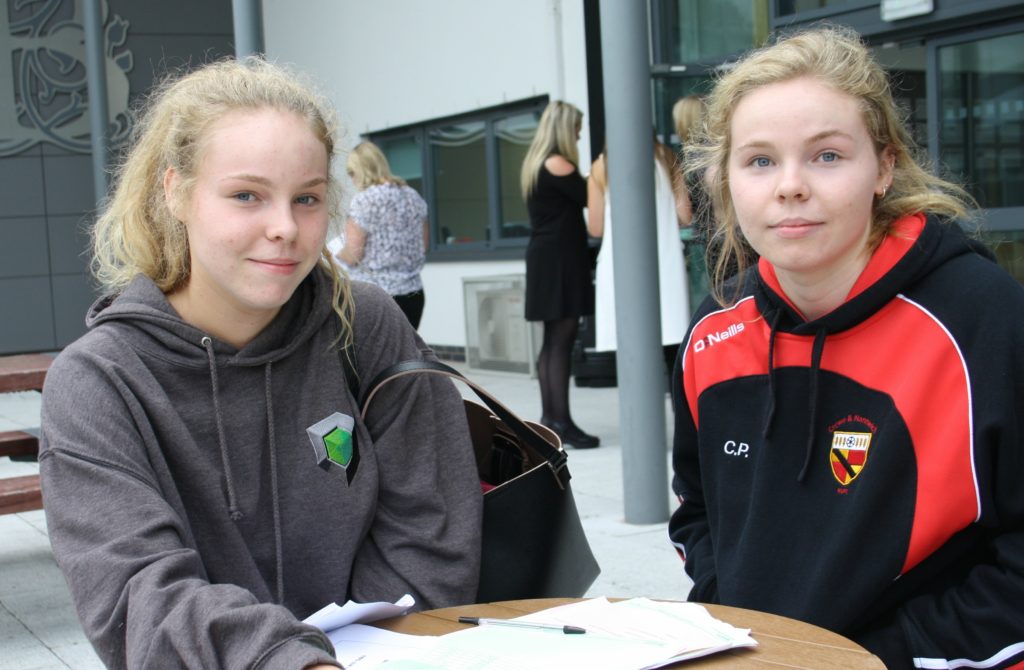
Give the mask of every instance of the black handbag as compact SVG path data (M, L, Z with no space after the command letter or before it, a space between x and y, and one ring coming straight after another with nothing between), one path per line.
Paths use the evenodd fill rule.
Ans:
M451 367L435 361L411 360L395 364L380 373L370 384L360 407L364 420L373 397L384 384L401 376L418 373L440 374L464 382L486 405L463 399L481 481L487 490L484 494L482 558L480 580L476 602L487 602L533 598L582 596L601 572L584 532L572 493L566 454L557 435L542 425L522 420L484 389Z

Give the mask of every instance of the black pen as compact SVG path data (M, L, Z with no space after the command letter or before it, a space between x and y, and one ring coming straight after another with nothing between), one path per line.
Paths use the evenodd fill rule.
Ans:
M494 625L515 627L537 629L560 630L565 634L583 634L587 632L584 628L576 626L551 624L514 620L500 619L479 617L459 616L458 622L477 625Z

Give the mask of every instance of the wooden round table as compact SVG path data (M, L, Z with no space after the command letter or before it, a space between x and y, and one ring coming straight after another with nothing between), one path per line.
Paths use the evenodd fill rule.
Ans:
M884 664L876 657L855 643L840 635L816 626L788 618L756 611L717 605L704 605L713 616L740 628L748 628L759 646L753 648L732 650L667 666L671 668L785 668L851 670L885 670ZM373 625L400 633L424 635L442 635L470 626L458 622L458 616L512 618L580 600L571 598L555 598L511 601L469 605L426 611L379 621Z

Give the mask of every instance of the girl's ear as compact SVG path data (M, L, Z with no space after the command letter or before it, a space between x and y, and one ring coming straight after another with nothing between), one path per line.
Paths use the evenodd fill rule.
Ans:
M163 184L165 200L169 210L174 217L180 221L184 221L179 188L181 179L177 172L173 167L169 167L164 174Z
M891 186L893 180L894 168L896 157L895 149L891 145L887 145L882 151L879 158L880 163L879 170L878 186L875 192L885 193Z

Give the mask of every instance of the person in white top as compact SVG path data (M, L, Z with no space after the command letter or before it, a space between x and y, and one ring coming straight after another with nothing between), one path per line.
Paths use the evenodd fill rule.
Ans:
M645 229L657 237L660 296L661 336L667 367L673 363L678 346L685 334L689 319L688 283L684 265L679 229L689 224L691 219L691 205L671 150L659 142L655 142L654 152L656 217ZM588 233L603 240L598 256L596 273L595 346L596 351L612 351L617 349L612 233L613 229L610 212L606 155L604 151L593 164L588 183Z
M372 142L362 142L353 149L347 160L346 169L359 192L353 197L349 207L344 238L332 240L330 247L335 257L348 272L351 279L372 283L387 291L398 304L414 328L418 328L425 304L425 296L420 274L425 261L425 250L429 243L428 206L418 192L392 173L384 153Z

